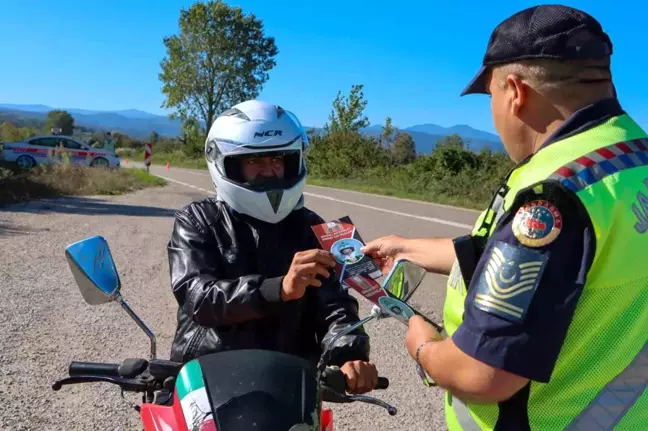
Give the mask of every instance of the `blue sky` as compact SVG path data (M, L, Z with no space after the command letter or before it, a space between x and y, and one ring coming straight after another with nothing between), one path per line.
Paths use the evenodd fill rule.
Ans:
M360 0L298 1L239 0L229 2L263 18L267 34L275 37L279 50L277 63L259 98L282 105L296 113L305 125L321 126L325 123L338 89L347 93L353 84L365 84L366 112L372 124L382 123L390 115L396 125L402 127L425 123L447 126L464 123L494 133L487 96L458 97L460 92L478 69L489 36L495 25L511 14L536 3L525 1L494 3L474 0L441 2L423 1L392 2ZM65 0L4 0L0 17L0 51L3 60L0 69L0 103L43 104L58 107L110 110L135 108L163 115L159 64L164 55L163 37L175 33L180 8L190 6L192 1L166 0L114 0L105 2ZM645 24L647 2L583 0L563 3L588 11L599 20L614 42L613 72L622 106L644 126L648 126L648 84L644 78L648 69Z

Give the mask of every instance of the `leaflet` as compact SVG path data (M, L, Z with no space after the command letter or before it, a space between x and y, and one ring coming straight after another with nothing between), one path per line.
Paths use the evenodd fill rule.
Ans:
M379 283L374 281L382 276L380 269L372 258L363 254L360 250L365 244L349 216L317 225L312 228L322 248L332 253L336 260L335 271L341 284L346 288L352 287L368 299L376 303L379 296L384 296L385 294Z

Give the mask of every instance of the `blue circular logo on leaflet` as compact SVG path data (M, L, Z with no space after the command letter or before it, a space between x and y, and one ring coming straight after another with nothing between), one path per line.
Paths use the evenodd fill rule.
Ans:
M387 296L383 296L378 299L379 304L386 313L407 325L411 317L414 316L414 312L403 302L391 297Z
M362 259L364 255L359 251L363 245L360 241L352 238L348 238L337 241L331 248L331 252L339 264L349 264L354 263Z

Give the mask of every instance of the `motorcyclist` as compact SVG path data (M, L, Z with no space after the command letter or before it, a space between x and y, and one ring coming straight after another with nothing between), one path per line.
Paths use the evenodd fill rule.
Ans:
M271 104L255 100L250 100L233 106L218 116L209 130L205 150L208 169L218 195L190 203L176 214L168 249L172 290L178 303L177 330L172 346L171 359L178 362L186 362L196 357L221 350L244 349L264 349L284 352L317 362L323 349L339 331L358 321L358 303L338 282L333 270L335 262L331 254L321 249L311 227L325 221L304 206L302 194L307 174L304 155L308 148L308 139L298 119L291 113ZM378 374L374 365L369 362L370 338L362 328L336 341L330 364L340 367L347 379L347 390L351 393L366 393L376 386Z

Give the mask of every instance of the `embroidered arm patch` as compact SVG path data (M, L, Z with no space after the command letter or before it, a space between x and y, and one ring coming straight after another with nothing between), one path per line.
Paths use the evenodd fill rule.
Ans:
M519 323L523 321L541 279L543 272L548 261L548 257L534 250L515 246L499 241L495 241L489 254L485 256L487 262L476 280L475 286L476 290L473 305L477 308L490 314L496 315L514 323Z

